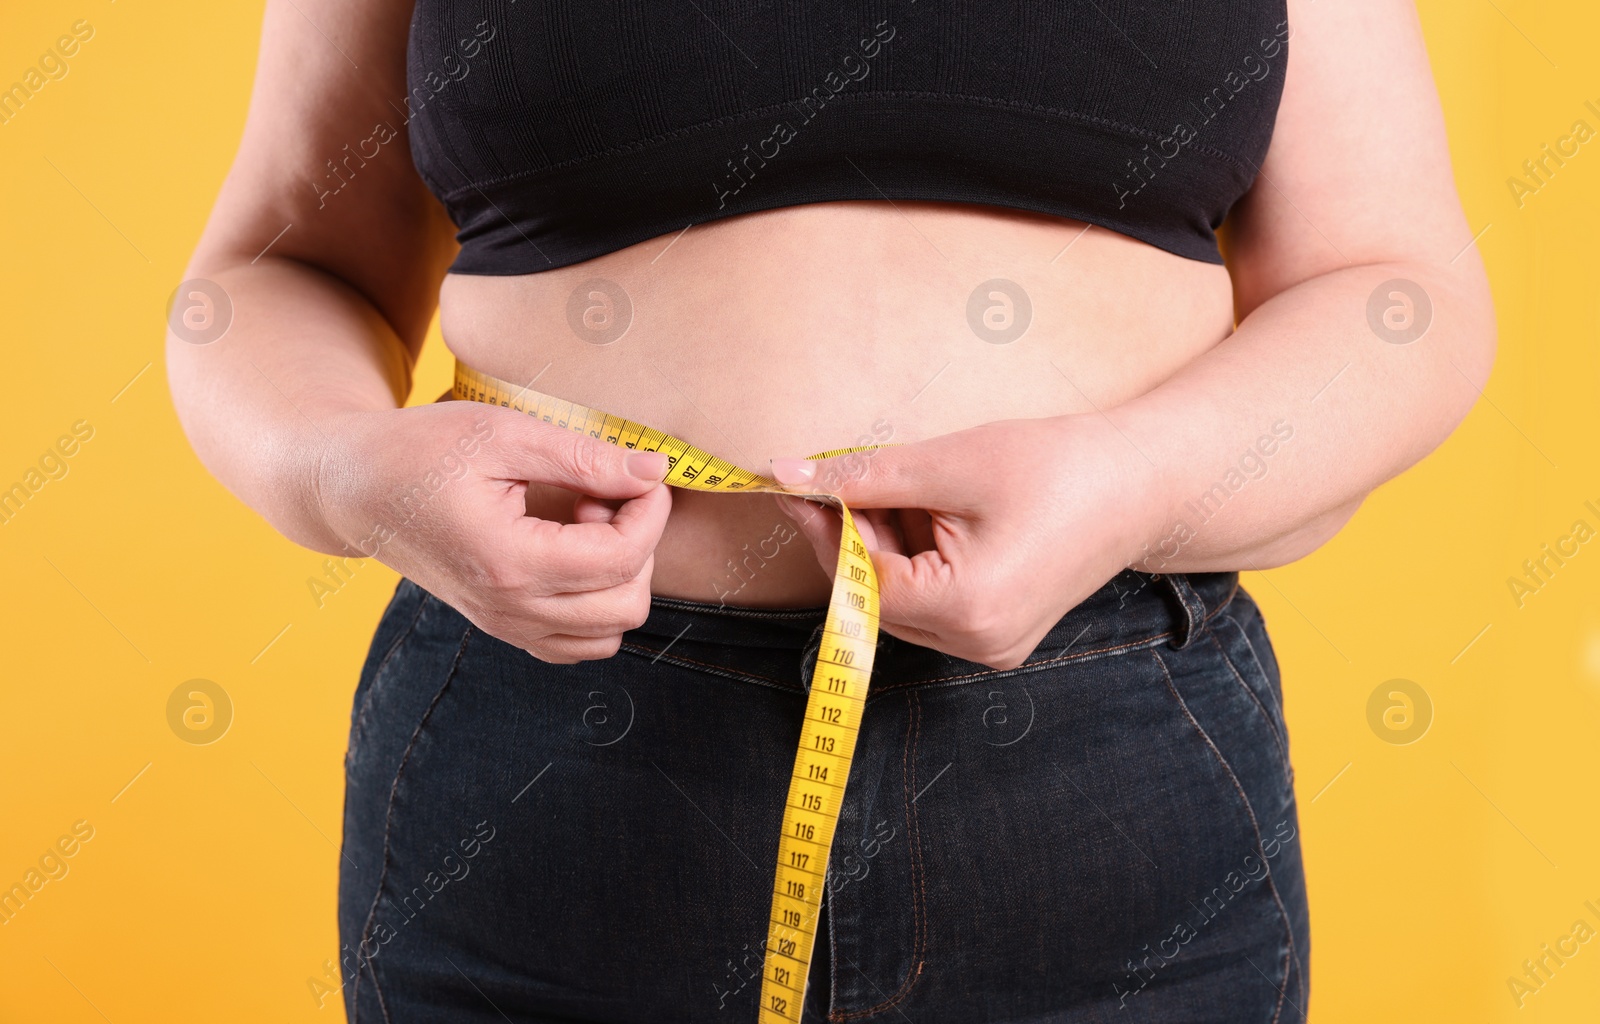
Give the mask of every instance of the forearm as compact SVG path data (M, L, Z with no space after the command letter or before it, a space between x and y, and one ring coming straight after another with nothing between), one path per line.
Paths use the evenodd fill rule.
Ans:
M252 264L241 259L196 261L188 275L210 279L226 291L232 303L232 320L223 338L206 344L190 343L169 329L167 343L169 383L181 424L202 463L235 495L291 540L322 552L341 553L345 546L323 520L318 502L319 470L338 432L332 424L341 414L394 408L403 402L410 386L411 353L386 319L361 294L331 274L295 260L264 258Z
M1475 251L1466 253L1455 266L1399 263L1345 267L1290 287L1252 311L1229 338L1152 391L1107 413L1159 480L1165 517L1132 564L1150 572L1189 572L1273 567L1304 556L1331 538L1372 490L1419 460L1443 441L1469 410L1487 379L1494 351L1493 313ZM1431 323L1423 337L1403 344L1381 339L1368 324L1368 298L1380 284L1393 279L1413 280L1432 298Z

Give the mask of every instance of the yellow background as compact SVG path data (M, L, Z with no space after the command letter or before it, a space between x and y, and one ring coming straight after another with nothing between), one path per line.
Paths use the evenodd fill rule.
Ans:
M339 950L334 915L343 754L356 672L396 576L373 561L317 609L307 585L324 558L287 543L207 476L187 447L168 399L162 361L163 313L233 155L246 110L262 4L9 3L0 37L0 85L20 76L78 18L96 30L69 65L0 130L0 294L4 328L0 488L20 478L75 421L88 420L95 434L1 531L0 887L19 881L56 838L87 819L95 835L0 933L0 1019L11 1021L337 1021L343 1008L335 995L319 1008L308 983ZM1458 184L1492 278L1500 323L1500 356L1485 398L1437 454L1379 491L1335 542L1299 564L1245 580L1265 609L1281 657L1296 761L1314 927L1314 1021L1594 1021L1600 1002L1600 942L1585 946L1519 1011L1506 980L1582 917L1599 929L1600 883L1600 545L1587 545L1519 609L1506 580L1581 517L1600 527L1600 482L1597 320L1600 310L1600 142L1591 142L1519 210L1506 179L1581 118L1599 130L1600 10L1588 0L1427 0L1421 11L1449 124ZM183 742L167 722L168 694L191 678L216 680L235 704L230 731L211 746ZM1394 677L1417 681L1432 697L1435 720L1419 742L1384 743L1367 721L1368 694ZM448 360L434 337L417 376L420 397L446 388ZM1406 188L1408 154L1393 152L1386 184Z

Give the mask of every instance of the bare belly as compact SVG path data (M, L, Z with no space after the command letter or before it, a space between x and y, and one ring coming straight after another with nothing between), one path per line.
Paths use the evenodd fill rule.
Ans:
M553 272L507 277L449 275L441 291L442 336L456 357L486 373L665 430L748 469L766 473L769 459L864 443L916 441L996 420L1090 412L1142 395L1229 334L1233 325L1230 283L1225 268L1182 258L1082 222L967 204L846 202L790 207L708 223ZM767 495L708 495L675 490L673 511L656 556L651 590L658 595L749 606L792 607L826 603L829 581L803 537L785 541L788 521ZM573 493L537 485L529 490L529 514L570 522Z

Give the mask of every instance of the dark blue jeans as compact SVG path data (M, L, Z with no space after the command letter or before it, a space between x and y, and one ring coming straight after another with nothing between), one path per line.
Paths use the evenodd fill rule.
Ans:
M1258 608L1232 573L1155 577L1126 570L1062 619L1022 667L1000 672L889 637L882 641L837 835L805 1010L807 1021L1015 1022L1301 1022L1308 999L1309 925L1278 667ZM779 832L822 609L752 611L661 598L614 659L552 666L479 631L443 602L403 581L380 624L356 694L349 748L339 915L346 1008L354 1022L754 1022Z

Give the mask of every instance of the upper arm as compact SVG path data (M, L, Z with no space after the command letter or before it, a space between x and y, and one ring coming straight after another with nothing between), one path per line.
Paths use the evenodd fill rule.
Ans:
M1477 253L1461 253L1472 238L1455 192L1442 114L1416 14L1410 0L1346 0L1334 3L1291 2L1289 51L1283 95L1272 140L1255 184L1229 214L1228 263L1233 279L1239 320L1269 298L1305 280L1349 266L1384 263L1416 263L1437 267L1468 293L1487 294Z
M248 118L238 152L190 266L194 275L255 260L262 253L311 265L348 283L378 310L413 352L419 347L437 301L438 286L455 251L450 221L417 174L410 156L406 122L406 44L412 4L406 0L268 0Z

